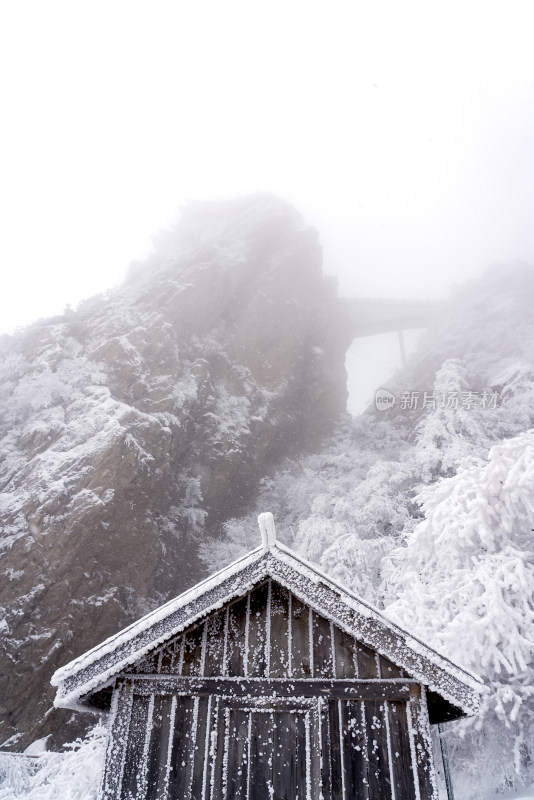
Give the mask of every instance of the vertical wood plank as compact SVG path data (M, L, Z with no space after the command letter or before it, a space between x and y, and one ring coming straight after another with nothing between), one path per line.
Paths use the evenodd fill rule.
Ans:
M362 679L369 678L377 678L378 674L376 658L375 652L360 642L357 642L357 653L358 677Z
M383 656L380 656L380 672L382 678L388 678L405 677L404 672L401 668L396 665Z
M174 653L174 642L168 645L160 651L160 654L158 662L158 674L170 674L172 671L171 667Z
M248 678L248 663L249 645L250 623L250 591L246 598L246 607L245 630L244 655L244 661L243 666L244 676Z
M375 660L377 673L377 677L380 678L382 677L380 656L377 651L376 653L375 651Z
M212 710L213 702L213 697L209 696L207 699L205 736L204 741L204 755L202 767L201 793L200 796L201 800L207 800L211 796L210 791L210 782L213 768L212 741L216 720L213 719L213 714Z
M342 701L334 700L330 700L328 704L330 739L330 770L332 789L332 800L346 800L343 790L344 779L343 770L343 757L342 753L343 731L340 724L341 712L341 705Z
M393 778L393 785L395 800L415 800L414 773L412 767L412 756L409 737L407 715L407 706L406 702L388 701L388 713L391 747L391 755Z
M169 745L169 740L171 736L171 712L173 696L155 696L152 717L151 732L147 757L146 780L146 790L145 795L148 800L165 797L165 791Z
M289 672L288 642L289 620L289 591L274 581L271 584L270 620L270 653L269 676L276 678L287 677Z
M247 738L250 713L242 709L229 709L228 722L229 729L225 739L225 743L229 749L227 756L227 775L226 780L227 796L233 800L247 800L248 756L248 747Z
M291 646L292 650L291 654L292 674L293 677L310 677L311 673L309 635L309 612L306 605L292 594L291 603Z
M175 718L170 772L169 779L169 797L184 798L189 796L192 771L192 759L194 743L194 733L193 729L194 719L194 699L190 697L181 697L177 698Z
M287 636L288 660L288 677L293 677L292 651L292 615L293 611L292 604L292 593L288 590L288 632Z
M309 652L310 674L311 678L315 676L314 653L314 625L313 612L311 608L307 608L308 615L308 632Z
M353 637L334 625L334 645L336 661L336 678L358 678L357 648L356 643Z
M299 800L307 800L307 770L308 766L307 745L307 730L309 726L310 712L298 714L296 718L296 763L295 786L295 797Z
M396 796L394 780L394 771L393 756L391 740L391 730L389 718L389 702L385 699L383 704L384 714L384 721L386 733L387 751L387 766L391 791L391 796L392 800L397 800Z
M335 678L337 677L337 661L335 643L335 627L331 619L329 623L330 635L330 646L332 666L332 677Z
M227 607L224 614L223 637L223 669L222 673L225 677L227 674L227 666L228 644L229 617L229 608Z
M337 719L333 721L337 734L339 737L339 746L338 750L339 754L340 780L340 790L339 792L341 800L347 800L347 789L345 781L345 765L343 741L344 741L343 717L342 708L342 701L338 700L336 703L337 709ZM349 787L349 791L351 794L351 787Z
M188 769L190 773L187 796L192 798L192 789L195 767L196 756L198 748L198 729L199 711L200 699L198 696L193 698L193 714L189 746L189 760Z
M230 717L230 709L226 708L224 711L224 743L223 750L222 773L221 788L222 786L222 796L227 799L228 796L228 763L229 757L230 735L230 727L229 723Z
M313 659L314 677L334 677L333 644L331 638L331 633L330 622L325 618L313 611Z
M250 752L251 756L251 769L253 792L251 797L255 800L272 800L271 786L272 782L273 752L273 744L272 731L274 723L274 712L257 711L259 712L251 712L252 720L251 730L252 734L252 739Z
M191 746L193 747L192 758L193 763L192 768L191 800L202 800L204 785L205 759L206 757L206 737L209 732L209 714L210 706L209 697L201 697L196 698L195 717L195 736Z
M347 788L347 800L369 800L369 788L366 727L365 718L365 704L361 701L340 701L344 778L344 784Z
M318 763L314 774L314 764L317 760L312 758L312 748L313 734L315 726L312 718L312 714L307 714L305 718L305 739L306 761L306 800L312 800L312 786L320 785L320 762ZM313 716L318 715L318 713L315 709ZM316 773L319 768L319 774ZM318 730L318 722L317 727Z
M264 583L252 591L250 595L250 600L248 634L248 658L247 671L249 677L265 677L266 673L265 647L266 639L266 615L268 588L268 584Z
M245 638L245 632L247 612L247 597L245 596L230 605L228 612L228 630L226 667L228 676L244 676Z
M368 778L369 782L369 795L372 800L376 797L382 800L392 800L391 785L388 756L387 731L384 716L385 712L384 703L380 701L365 701L367 744L367 751L369 766Z
M208 677L214 677L223 675L224 626L225 616L225 612L219 612L210 616L206 621L206 649L204 671L204 675Z
M151 694L149 698L149 702L147 718L145 728L145 740L141 757L140 764L138 768L138 784L137 797L142 798L146 798L147 786L147 777L149 761L150 746L153 733L154 717L155 695Z
M204 621L202 628L201 654L201 660L199 672L200 676L205 676L205 670L207 655L207 640L208 628L207 621Z
M174 731L177 702L177 696L172 696L171 700L170 713L168 727L168 732L167 751L165 767L165 774L162 778L160 794L160 800L167 800L168 796L168 788L172 766L172 752Z
M298 712L280 711L274 714L273 745L273 764L272 785L275 798L295 798L297 790L297 724Z
M203 625L200 625L187 632L184 636L184 641L182 670L181 674L185 676L200 676L202 657L202 651Z
M332 787L331 764L330 756L331 746L329 718L329 702L325 699L318 697L318 733L317 740L312 745L312 751L317 749L318 753L319 768L320 774L321 800L332 800Z
M177 665L177 674L181 676L183 673L183 667L185 656L185 642L186 638L185 635L182 635L177 643L178 654Z
M103 800L114 800L121 796L121 787L129 725L131 717L133 702L133 693L131 684L125 682L118 685L113 692L111 708L110 732L106 752L105 769L103 774L101 795Z
M271 607L272 585L272 581L270 578L268 582L266 614L265 653L265 663L266 675L270 676L270 666L271 644Z
M415 769L418 776L419 786L419 797L423 800L438 800L438 795L433 760L431 737L426 702L426 694L425 687L417 686L411 686L408 708L408 720L413 742L412 754L415 758Z
M225 712L219 697L215 702L215 708L213 718L213 724L211 734L210 759L212 766L210 778L210 792L209 796L210 800L228 800L223 795L223 773L225 741Z
M247 800L251 800L253 793L252 784L253 780L253 776L251 764L252 731L252 716L249 712L247 723L247 793Z
M148 716L150 701L149 696L134 695L127 739L126 752L124 762L121 796L124 800L132 800L145 797L143 779L145 771L145 746L149 721Z
M161 674L179 674L180 656L181 643L182 637L177 637L164 648L161 650L158 668L158 672Z

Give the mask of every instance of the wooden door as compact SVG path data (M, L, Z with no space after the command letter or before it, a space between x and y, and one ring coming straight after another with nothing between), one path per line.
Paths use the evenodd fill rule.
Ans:
M222 697L220 701L218 717L218 747L214 758L211 800L302 800L320 800L320 762L318 701L301 698L281 701L257 698L252 702Z

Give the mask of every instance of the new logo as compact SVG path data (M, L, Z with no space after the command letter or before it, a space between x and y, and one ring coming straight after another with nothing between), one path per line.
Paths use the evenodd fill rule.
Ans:
M377 410L381 411L385 411L391 409L395 405L396 399L395 395L387 389L381 388L376 391L375 396L375 406Z

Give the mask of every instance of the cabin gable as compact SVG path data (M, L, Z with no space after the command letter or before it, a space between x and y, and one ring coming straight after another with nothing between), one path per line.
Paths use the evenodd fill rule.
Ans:
M453 718L464 713L474 713L478 708L481 685L479 681L386 619L375 609L336 585L279 544L270 551L255 551L183 595L162 607L60 670L53 677L52 682L59 687L55 705L72 708L109 703L109 690L120 673L139 662L156 648L230 603L245 602L243 598L252 588L270 580L291 592L293 597L336 625L339 629L403 669L405 674L417 679L437 696L433 708L436 712L434 721ZM251 620L263 613L264 603L261 608L253 609ZM274 650L270 655L274 663L283 653L283 649L277 654ZM272 610L276 612L279 602L271 597ZM231 618L230 625L242 625L242 621ZM295 636L299 635L300 627L295 619ZM329 638L327 631L318 646ZM275 612L273 620L276 627L278 617ZM240 658L238 651L231 658ZM261 659L261 647L256 656Z
M367 646L303 602L291 591L274 580L268 579L261 582L242 597L232 602L150 652L147 656L127 670L123 674L139 674L208 677L280 678L383 678L404 677L406 673L388 659Z

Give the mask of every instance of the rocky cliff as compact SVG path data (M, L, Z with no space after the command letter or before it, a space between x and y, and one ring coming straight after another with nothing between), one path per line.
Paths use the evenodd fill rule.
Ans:
M229 202L187 207L177 228L161 237L147 262L133 266L122 287L83 303L77 311L39 322L0 342L0 637L0 743L19 749L37 737L52 733L55 743L72 736L78 724L51 709L53 696L48 680L55 669L202 577L197 545L208 537L218 535L224 522L253 510L260 480L284 460L316 447L344 410L346 401L345 351L351 339L350 326L332 280L323 278L318 238L291 207L274 197L261 195Z

